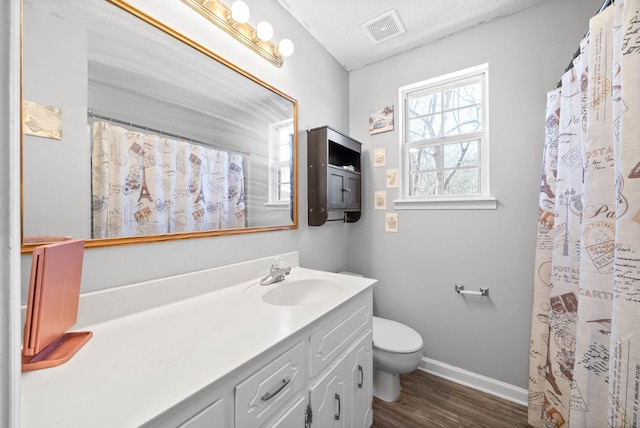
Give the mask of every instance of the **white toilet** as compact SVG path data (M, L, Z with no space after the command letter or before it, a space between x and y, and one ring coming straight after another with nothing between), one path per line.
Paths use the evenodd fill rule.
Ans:
M400 382L399 375L409 373L418 368L423 355L423 341L421 335L408 326L395 321L373 316L373 396L388 402L394 401L400 395ZM341 274L357 276L363 275L342 270Z
M395 400L400 393L400 384L399 375L412 372L419 366L423 353L423 339L414 329L398 322L373 316L373 363L374 367L373 380L373 395L384 401L391 402Z

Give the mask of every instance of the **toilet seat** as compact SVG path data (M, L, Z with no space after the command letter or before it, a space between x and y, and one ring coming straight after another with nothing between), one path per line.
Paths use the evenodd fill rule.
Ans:
M422 349L423 345L422 337L413 329L403 324L390 320L373 316L373 342L374 348L384 351L402 354L406 354L416 352Z

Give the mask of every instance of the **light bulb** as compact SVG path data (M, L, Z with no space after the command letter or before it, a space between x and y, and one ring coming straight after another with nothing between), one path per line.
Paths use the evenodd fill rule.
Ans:
M257 29L256 34L259 39L263 41L268 41L272 38L273 34L273 28L269 22L265 21L261 21L257 26L256 31Z
M290 39L282 39L279 44L278 47L278 51L282 56L287 57L291 56L294 50L294 46Z
M250 15L250 11L248 5L243 1L239 0L234 2L231 6L231 16L233 20L239 23L246 23L249 19Z

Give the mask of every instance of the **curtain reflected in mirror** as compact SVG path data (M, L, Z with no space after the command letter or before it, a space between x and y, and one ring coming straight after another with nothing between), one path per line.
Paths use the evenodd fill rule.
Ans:
M92 177L92 238L103 238L115 236L128 236L224 229L246 228L245 220L243 156L149 133L128 131L122 127L105 122L95 122L93 126Z
M190 237L296 228L296 171L297 137L295 100L223 60L169 28L140 15L124 2L96 0L23 0L23 250L28 251L32 244L61 236L87 239L87 246L113 245Z

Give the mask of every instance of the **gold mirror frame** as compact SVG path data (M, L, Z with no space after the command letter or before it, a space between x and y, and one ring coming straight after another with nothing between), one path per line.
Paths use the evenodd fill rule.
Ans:
M298 105L296 100L279 90L216 54L207 48L141 11L123 0L105 0L138 18L143 22L163 32L190 47L278 95L292 103L293 107L293 124L294 128L292 154L292 169L291 216L292 224L271 226L251 227L236 229L224 229L204 231L120 237L93 239L87 238L84 246L88 248L116 246L187 239L264 232L270 231L298 229L298 130L297 126ZM24 125L21 120L20 152L21 150L20 189L21 219L21 254L27 254L32 253L34 248L46 242L24 243L24 189L23 185L24 163L23 157ZM21 53L20 76L20 97L22 106L23 96L22 90L23 76L22 51L23 45L23 16L21 16ZM25 12L21 6L21 15Z

